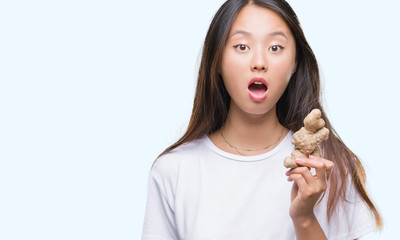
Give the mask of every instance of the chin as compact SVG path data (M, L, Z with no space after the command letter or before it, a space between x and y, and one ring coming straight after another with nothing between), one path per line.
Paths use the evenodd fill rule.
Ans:
M264 116L270 113L275 113L276 105L271 103L271 99L264 99L263 101L259 102L254 101L250 99L247 99L243 98L237 101L241 104L237 104L234 100L233 102L231 97L231 103L229 111L232 113L232 112L236 112L242 115L252 116L253 117L257 117Z
M271 108L272 107L263 107L260 103L260 106L253 107L245 109L243 109L244 112L250 115L258 116L265 115L269 113L271 113L271 111L275 111L275 107Z

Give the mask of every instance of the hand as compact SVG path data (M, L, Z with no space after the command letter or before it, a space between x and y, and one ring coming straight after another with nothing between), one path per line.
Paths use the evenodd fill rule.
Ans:
M315 218L313 210L316 203L327 188L329 177L334 165L333 161L310 155L309 159L296 159L296 161L300 166L286 172L289 181L294 181L292 188L291 197L290 215L292 220L305 219L311 219ZM309 168L315 168L316 172L316 175L312 175Z

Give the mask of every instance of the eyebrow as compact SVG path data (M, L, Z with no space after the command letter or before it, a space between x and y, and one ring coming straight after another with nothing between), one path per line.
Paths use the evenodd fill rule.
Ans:
M275 31L270 33L266 36L272 37L273 36L282 36L286 39L288 39L288 38L284 32L282 31ZM251 33L248 32L243 30L238 30L234 32L228 37L230 38L234 36L234 35L241 34L248 36L251 36Z

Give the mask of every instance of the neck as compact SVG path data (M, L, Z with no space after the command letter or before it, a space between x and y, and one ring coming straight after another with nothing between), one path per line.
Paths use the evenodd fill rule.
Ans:
M271 148L264 149L263 152L268 151L275 147L277 141L283 140L283 135L287 132L279 122L276 113L276 109L274 108L264 114L258 115L253 115L239 111L237 111L230 109L225 125L221 129L221 130L229 143L240 149L257 149L272 145ZM252 153L247 151L246 155L259 154L262 150Z

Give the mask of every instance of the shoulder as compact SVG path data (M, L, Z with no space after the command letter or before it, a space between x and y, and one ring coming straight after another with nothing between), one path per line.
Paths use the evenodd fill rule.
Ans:
M178 175L180 169L182 165L185 165L194 159L194 156L202 155L201 154L206 146L205 141L206 143L206 136L200 138L187 143L185 143L170 151L157 158L153 165L151 170L152 174L156 176L171 177Z

